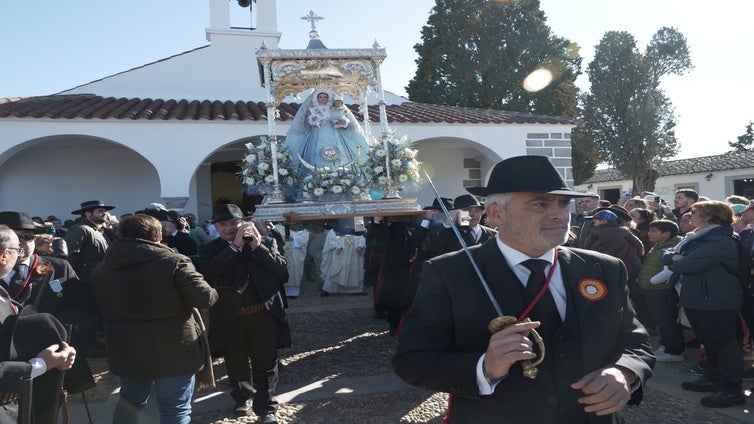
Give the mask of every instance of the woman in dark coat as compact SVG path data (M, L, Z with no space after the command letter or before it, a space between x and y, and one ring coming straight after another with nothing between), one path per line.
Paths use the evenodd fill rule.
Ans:
M702 398L701 405L718 408L744 404L745 400L742 390L742 378L744 366L741 349L736 334L736 321L742 304L743 288L736 275L738 258L736 242L732 236L733 212L728 204L716 201L706 201L692 204L692 224L696 226L673 250L665 253L661 260L674 272L671 282L679 282L681 286L679 303L684 309L693 330L704 346L707 360L703 376L694 381L682 383L684 390L699 392L713 392L714 395Z

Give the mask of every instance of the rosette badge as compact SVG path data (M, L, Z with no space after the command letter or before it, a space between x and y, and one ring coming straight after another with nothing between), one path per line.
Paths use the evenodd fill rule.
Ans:
M34 272L39 275L45 275L52 271L52 268L48 265L44 264L40 264L35 267Z

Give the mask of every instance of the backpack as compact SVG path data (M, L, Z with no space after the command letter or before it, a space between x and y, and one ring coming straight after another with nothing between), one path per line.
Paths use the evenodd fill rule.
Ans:
M731 273L737 277L745 290L749 288L752 280L752 271L754 268L754 260L750 254L746 251L741 243L738 235L734 234L732 237L736 244L738 255L738 265L736 271Z

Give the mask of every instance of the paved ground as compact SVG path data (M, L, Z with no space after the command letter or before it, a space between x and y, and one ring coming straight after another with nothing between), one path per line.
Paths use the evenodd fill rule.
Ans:
M333 422L366 424L413 423L440 424L446 405L446 395L417 389L403 383L391 371L389 361L396 341L388 335L386 323L372 318L370 297L353 295L320 297L315 284L310 283L303 286L301 297L290 302L289 317L293 333L294 347L282 351L282 367L278 389L281 406L278 414L282 423L318 423ZM684 364L658 364L645 392L645 398L640 407L630 407L625 411L629 423L754 423L754 399L750 399L754 382L746 382L749 401L742 407L714 410L702 407L698 402L702 395L680 390L680 383L693 377L684 376L677 369ZM97 388L87 392L89 414L80 395L71 396L71 424L88 423L90 414L93 423L109 423L117 394L117 379L108 373L105 360L94 360L91 365L101 379ZM254 423L256 416L237 417L232 414L233 403L228 393L222 361L215 361L216 389L198 391L194 397L192 423ZM141 420L143 424L159 422L155 405L150 404Z

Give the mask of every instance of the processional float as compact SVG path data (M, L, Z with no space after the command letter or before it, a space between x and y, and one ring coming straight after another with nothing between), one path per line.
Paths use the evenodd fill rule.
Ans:
M264 43L256 52L262 86L266 89L268 134L266 139L247 144L248 151L243 163L242 181L248 193L264 194L262 204L258 205L253 215L255 219L288 222L364 217L410 215L423 213L416 199L402 199L398 193L417 189L422 182L415 151L406 137L396 137L388 124L385 99L381 81L380 66L387 56L386 50L376 43L368 49L327 49L319 38L315 23L323 18L311 11L301 19L309 21L311 26L309 46L305 49L289 49L271 48ZM319 166L308 163L294 146L286 145L286 139L279 137L275 118L279 116L278 107L287 96L297 96L312 89L322 90L352 99L358 104L357 131L363 132L366 142L365 151L359 146L360 160L336 162L332 167L325 162ZM377 96L379 135L373 136L367 98L370 93ZM331 153L334 157L339 153L335 151L322 153L325 157ZM306 112L303 104L297 114Z

